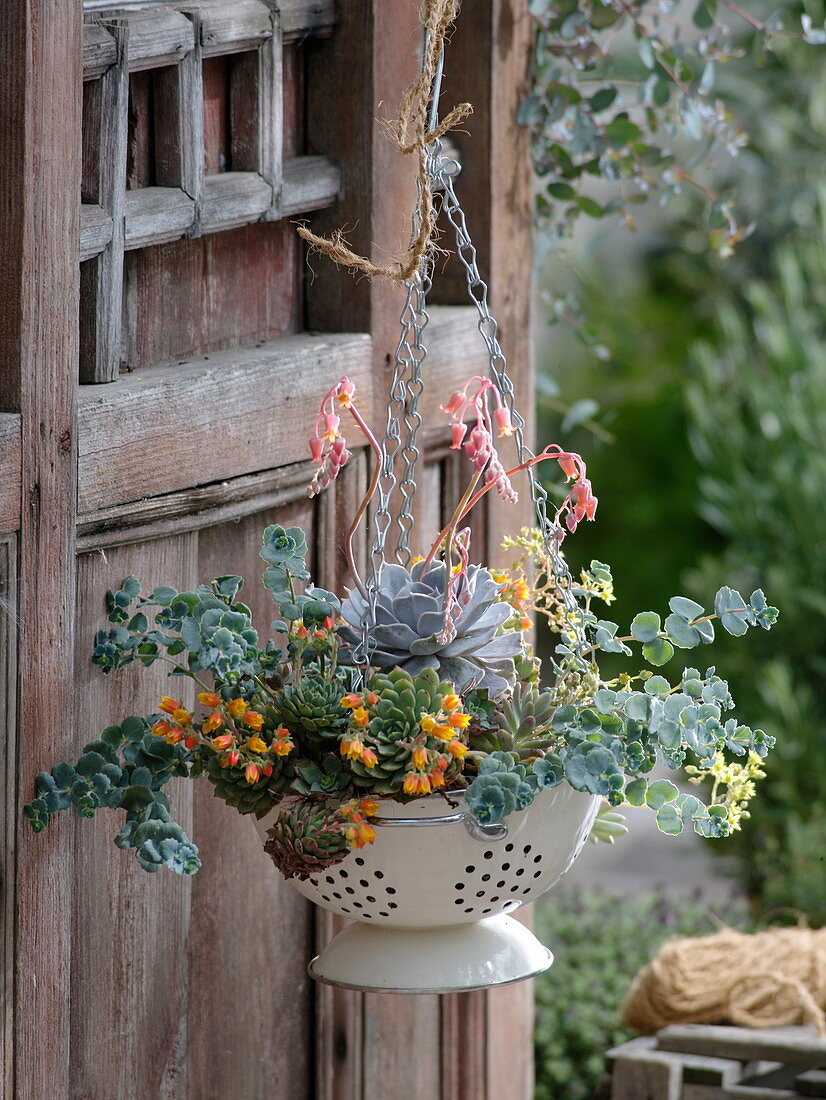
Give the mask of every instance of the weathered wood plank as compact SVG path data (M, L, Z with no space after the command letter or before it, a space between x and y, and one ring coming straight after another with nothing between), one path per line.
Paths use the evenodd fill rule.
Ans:
M230 6L223 0L187 0L181 7L186 12L197 12L201 21L200 39L204 57L257 49L263 40L272 36L271 12L267 5L259 0L234 0Z
M363 1043L363 995L355 991L340 989L318 983L316 990L315 1028L316 1032L316 1100L365 1100L362 1057ZM366 490L368 481L367 457L363 451L355 454L341 475L317 500L318 513L313 568L321 585L339 593L352 582L341 546L341 534L349 525L356 508ZM320 952L336 934L349 924L349 920L317 908L315 953ZM359 569L363 571L367 554L366 537L363 529L354 540L354 556Z
M0 532L10 532L19 528L21 513L21 419L19 415L0 413Z
M195 201L183 191L177 188L152 186L128 191L125 197L125 246L127 250L138 249L179 239L187 233L195 221Z
M290 157L283 162L283 174L281 215L285 217L321 209L332 204L340 197L342 186L342 175L338 166L325 156Z
M473 1047L486 1032L487 1022L487 996L481 991L441 996L441 1087L440 1100L466 1100L470 1098L484 1098L488 1096L485 1061L480 1058L473 1059L461 1056L460 1052Z
M826 1070L821 1070L815 1069L806 1071L795 1078L795 1087L798 1093L802 1096L823 1098L826 1097Z
M253 474L153 497L80 516L78 522L78 550L98 549L149 540L184 531L197 530L241 519L251 513L288 504L307 495L307 488L314 472L310 463L305 461Z
M283 32L286 40L295 40L310 34L322 35L331 31L336 21L336 9L335 0L280 0L279 6L281 13Z
M266 217L272 221L283 216L281 207L283 182L284 136L284 90L283 37L280 13L272 12L272 36L262 43L258 56L257 93L258 147L258 171L271 187L272 199Z
M422 1100L426 1097L440 1097L440 1022L439 999L437 995L409 996L383 993L363 995L363 1081L364 1097L380 1096L388 1081L393 1081L392 1093L395 1100Z
M316 1100L366 1100L363 1078L363 994L320 984L316 988L316 1083ZM316 950L320 952L350 921L321 909L317 909Z
M32 797L34 775L63 752L71 738L74 557L75 450L73 412L77 370L79 200L81 185L82 14L80 4L30 0L0 6L0 54L5 60L0 91L0 303L0 407L21 412L22 508L19 542L20 590L17 662L19 698L15 795L7 810L17 832L17 854L13 887L16 916L14 924L14 1078L7 1095L65 1100L68 1095L69 1015L71 828L61 822L46 836L34 837L23 817L20 804Z
M372 395L369 372L370 340L365 335L305 336L287 338L250 351L219 352L200 361L145 369L119 383L117 387L84 387L80 393L78 428L80 489L78 510L86 512L299 460L305 456L306 437L302 425L312 426L321 394L345 372L350 375L367 398ZM186 431L179 431L177 425L185 423Z
M84 119L91 132L84 134L84 144L94 141L97 172L96 201L109 218L111 225L110 238L97 257L84 268L81 275L80 345L79 356L80 380L85 383L114 381L120 368L124 242L124 199L126 183L126 154L128 123L128 76L126 65L129 36L128 24L123 19L112 19L108 25L116 50L115 60L98 82L99 92L92 118Z
M191 966L189 989L188 1048L188 1096L278 1100L310 1100L313 1095L313 990L305 969L313 946L313 907L280 876L263 851L252 821L215 798L207 780L197 781L193 832L205 865L193 881L193 912L189 942ZM240 573L248 579L243 595L263 636L273 615L272 599L259 580L264 562L260 560L261 532L268 523L300 524L313 544L313 502L305 498L294 506L255 514L199 533L199 577L204 580L227 573Z
M676 1062L653 1057L645 1060L618 1060L613 1067L611 1100L666 1100L680 1100L681 1076L680 1065Z
M83 27L83 70L84 80L97 79L117 60L117 48L113 39L104 26L93 23L86 23Z
M165 68L154 74L153 87L154 105L153 132L155 183L161 187L179 188L195 202L194 225L189 232L197 232L198 211L204 177L204 115L200 36L200 15L196 12L189 14L195 46L186 53L175 67Z
M126 216L125 249L132 250L176 240L190 233L195 220L195 203L184 191L171 187L146 187L128 191L125 198ZM270 207L273 192L271 186L256 172L228 172L206 177L201 208L200 230L204 233L216 232L257 221ZM284 161L280 216L286 217L323 208L335 201L340 192L341 176L339 169L326 157L296 157Z
M204 233L217 232L241 226L257 220L269 209L272 201L272 187L257 172L237 172L233 171L208 176L205 180L200 215L200 230Z
M130 39L129 43L128 64L130 72L176 65L195 45L195 33L192 21L181 13L170 8L163 7L155 9L139 10L129 14Z
M81 207L80 252L80 261L83 262L101 253L112 239L113 231L113 223L111 215L96 203L83 203Z
M209 234L193 240L182 240L126 254L130 309L125 362L132 368L190 358L235 346L251 347L297 331L301 326L302 313L299 274L300 240L288 220L272 223L260 222L226 233Z
M682 1053L690 1053L744 1060L763 1060L814 1067L826 1065L826 1040L817 1037L812 1028L800 1026L766 1029L755 1029L726 1026L688 1024L668 1026L657 1033L657 1046L659 1050Z
M14 1046L14 946L15 902L14 875L16 846L15 795L16 729L17 725L15 615L17 599L17 578L16 573L17 549L15 536L0 541L0 598L4 601L0 611L0 729L2 736L0 747L0 797L6 810L2 816L0 843L0 873L4 887L2 894L2 928L0 932L0 1090L4 1096L13 1096Z
M133 853L115 848L111 839L122 823L122 814L105 811L92 821L72 820L75 848L75 870L72 894L71 1043L69 1094L73 1097L169 1097L194 1095L188 1090L185 1059L188 992L187 938L189 931L191 880L165 871L149 875L139 867ZM197 535L185 535L150 544L81 556L78 561L77 641L74 688L76 730L75 753L110 723L129 716L155 713L161 695L172 694L167 667L131 668L107 678L89 660L95 631L106 625L104 592L132 573L150 590L155 584L170 583L185 591L197 583ZM166 788L174 817L192 835L192 783L176 779ZM174 695L190 706L194 701L194 685L179 679L174 681ZM116 1039L117 1058L111 1054Z

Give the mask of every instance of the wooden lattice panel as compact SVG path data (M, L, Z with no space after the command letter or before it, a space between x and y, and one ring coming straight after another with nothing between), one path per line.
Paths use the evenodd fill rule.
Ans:
M293 0L276 9L258 0L190 0L170 6L136 4L109 14L90 13L84 29L84 105L81 228L81 381L108 382L117 378L121 362L124 302L124 253L316 210L335 202L340 189L339 169L326 157L284 157L284 46L309 33L328 30L334 17L330 0Z

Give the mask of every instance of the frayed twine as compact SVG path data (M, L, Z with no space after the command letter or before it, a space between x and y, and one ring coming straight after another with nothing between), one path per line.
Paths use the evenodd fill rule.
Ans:
M383 277L402 284L414 276L435 244L437 215L428 170L428 146L457 125L473 111L470 103L462 103L453 108L434 129L428 129L429 114L440 56L447 36L458 14L458 0L424 0L421 17L428 33L421 72L404 94L397 119L388 126L394 140L403 155L416 154L418 163L417 175L419 198L417 213L417 227L406 254L393 263L382 265L352 251L340 230L327 237L322 237L301 226L297 232L313 249L329 257L333 262L372 277Z

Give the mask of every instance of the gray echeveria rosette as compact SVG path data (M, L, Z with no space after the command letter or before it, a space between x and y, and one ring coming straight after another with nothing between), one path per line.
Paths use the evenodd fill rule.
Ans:
M514 658L522 652L522 637L518 632L498 633L513 613L511 606L499 599L501 587L485 567L469 565L456 596L459 612L454 621L455 633L448 642L443 637L446 569L443 562L432 562L425 571L423 561L409 569L397 564L383 564L378 582L375 625L371 630L370 664L381 669L402 668L414 676L426 668L433 668L460 693L472 687L486 690L494 698L513 685L515 678ZM353 647L360 641L367 600L354 589L343 602L341 614L348 626L339 631L343 641Z

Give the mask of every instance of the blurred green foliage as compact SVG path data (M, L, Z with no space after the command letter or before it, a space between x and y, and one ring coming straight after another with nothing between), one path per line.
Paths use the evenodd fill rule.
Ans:
M744 904L733 901L711 905L701 899L658 894L635 898L618 898L608 894L561 890L553 893L535 906L535 927L538 937L556 954L553 967L536 979L535 1066L535 1100L592 1100L605 1070L605 1051L631 1038L633 1033L622 1025L619 1012L631 980L667 939L683 936L706 935L718 930L720 921L746 930L747 916Z
M826 743L826 523L826 224L822 177L826 145L826 69L823 47L780 41L761 69L747 62L726 66L720 80L752 138L751 147L718 171L718 186L732 182L757 228L725 263L708 250L697 201L642 221L637 238L606 233L586 244L575 284L559 275L558 256L552 256L544 282L553 317L573 319L577 340L557 324L545 356L549 367L540 388L541 435L583 452L599 502L598 523L569 543L574 567L595 556L612 564L618 598L610 613L622 623L641 602L664 598L677 580L696 596L724 581L737 587L762 586L781 610L781 630L743 653L722 640L710 657L725 665L745 719L777 735L778 746L746 827L735 843L747 887L760 906L794 906L826 921L826 771L821 764ZM825 7L819 2L783 5L793 20L806 13L821 26ZM588 414L564 417L569 406Z
M687 390L693 447L705 471L700 481L702 514L728 540L723 552L693 569L691 586L702 590L709 577L723 571L733 584L759 577L783 606L782 624L771 645L755 640L756 662L748 665L732 648L730 657L737 681L753 695L746 711L778 739L778 755L769 766L749 827L738 846L749 889L767 903L794 906L826 919L826 820L826 768L822 767L826 743L826 345L826 217L819 233L781 245L775 253L776 270L770 277L745 284L742 305L721 304L717 337L696 344L693 355L693 379Z

